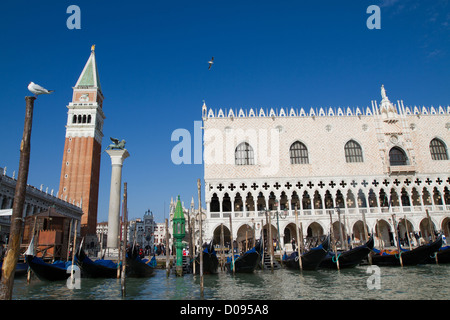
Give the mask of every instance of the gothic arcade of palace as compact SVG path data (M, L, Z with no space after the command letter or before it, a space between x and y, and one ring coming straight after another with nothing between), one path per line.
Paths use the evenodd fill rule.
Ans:
M204 132L204 170L206 210L205 239L219 241L222 223L229 236L231 215L233 238L240 244L253 237L253 227L256 240L261 236L261 225L266 225L265 211L271 212L272 235L280 234L281 247L288 247L295 234L295 208L305 237L313 237L328 234L332 222L335 236L339 238L338 210L340 212L341 224L347 234L351 235L356 243L365 241L364 220L368 231L376 236L376 245L389 246L395 235L393 225L397 222L401 238L407 231L421 234L427 240L431 231L443 231L448 238L450 230L450 164L448 147L450 143L450 107L420 107L404 106L403 101L391 102L382 86L380 103L374 100L366 110L336 109L303 110L287 109L212 110L203 105L202 113Z

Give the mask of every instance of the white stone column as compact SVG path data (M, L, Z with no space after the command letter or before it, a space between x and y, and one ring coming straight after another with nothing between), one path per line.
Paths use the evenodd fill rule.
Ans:
M110 199L109 206L108 228L107 243L107 249L118 249L118 239L120 223L121 183L123 161L130 155L126 149L111 149L106 151L111 157L112 170L111 177Z

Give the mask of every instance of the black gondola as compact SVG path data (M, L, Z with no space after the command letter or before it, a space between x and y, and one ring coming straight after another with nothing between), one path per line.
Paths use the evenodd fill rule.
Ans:
M111 260L107 260L99 259L94 261L89 258L82 249L75 254L77 264L80 268L82 277L93 278L117 278L117 272L118 264Z
M151 260L145 259L140 258L139 251L135 248L126 253L126 276L139 278L144 277L150 277L154 275L154 270L156 267L156 259L154 255Z
M55 281L59 281L68 279L71 275L70 266L71 268L72 262L70 261L66 262L60 261L56 261L51 264L46 262L40 258L32 255L26 255L26 261L33 272L40 280Z
M203 254L203 274L216 274L218 270L219 261L218 260L216 252L213 245L211 240L211 242L207 245L205 245L203 250L201 254ZM195 273L198 274L200 273L200 253L193 262L197 265L195 265Z
M324 241L319 245L302 254L301 258L302 270L316 270L321 262L327 254L329 249L329 236L326 236ZM300 268L298 258L298 252L294 251L291 255L287 256L287 255L283 256L282 263L283 261L283 265L290 269L294 269L299 270Z
M426 263L429 264L437 264L435 263L441 264L445 264L450 263L450 246L446 246L439 248L439 250L426 259ZM436 258L437 256L437 260Z
M420 246L412 250L402 250L400 255L401 255L403 266L409 266L413 265L422 264L426 262L427 258L433 256L435 252L437 252L442 245L442 236L439 236L437 240L431 243ZM375 254L372 257L372 264L380 266L401 266L400 257L397 251L393 251L387 252L374 249Z
M26 275L28 271L29 266L28 265L26 262L18 262L15 269L14 277L20 277ZM4 261L0 262L0 269L2 268L3 262ZM0 279L1 277L1 273L3 272L0 272Z
M261 261L261 253L262 249L260 240L258 240L254 247L241 255L235 255L234 264L232 259L229 256L225 265L229 272L233 272L240 273L252 273Z
M339 264L339 269L346 268L351 268L356 266L360 264L368 255L374 247L374 239L372 235L368 241L364 244L351 249L346 251L337 252L337 259L336 257L336 253L329 251L325 258L320 262L319 268L337 269L337 261Z

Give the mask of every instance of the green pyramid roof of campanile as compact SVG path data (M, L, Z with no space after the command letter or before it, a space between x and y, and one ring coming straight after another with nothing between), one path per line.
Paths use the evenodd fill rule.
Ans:
M101 92L101 87L98 72L95 56L94 45L91 51L91 54L78 80L75 86L76 87L87 87L98 88Z
M182 208L181 202L180 200L180 196L178 196L177 204L176 207L173 219L184 219L184 214Z

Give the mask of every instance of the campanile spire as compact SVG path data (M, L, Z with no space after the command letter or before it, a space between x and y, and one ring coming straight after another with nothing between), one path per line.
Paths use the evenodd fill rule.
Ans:
M95 54L95 46L92 46L90 55L73 89L72 102L67 106L68 112L65 141L59 189L59 197L72 203L78 204L82 207L83 213L81 224L81 232L83 236L90 235L95 235L96 231L98 199L100 167L103 122L105 118L102 107L104 98L101 88Z

